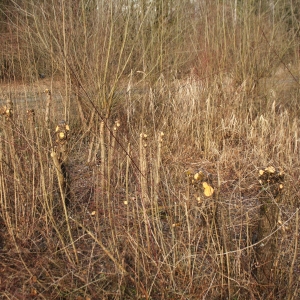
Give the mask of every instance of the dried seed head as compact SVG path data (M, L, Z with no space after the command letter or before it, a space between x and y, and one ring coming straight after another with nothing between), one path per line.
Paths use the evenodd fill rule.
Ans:
M198 172L194 175L194 179L198 181L203 180L204 176L203 172L201 171Z
M285 175L283 170L280 166L278 169L279 174L278 172L278 175L282 177Z
M46 95L51 95L51 91L49 89L45 89L44 92Z
M205 196L209 197L213 195L214 191L214 190L207 182L203 182L204 194Z
M270 166L266 168L265 171L267 171L269 173L275 173L276 169L272 166Z
M194 178L196 181L200 179L200 177L199 173L196 173L194 176Z
M160 144L163 140L164 133L162 132L160 132L158 139L158 141Z
M142 139L147 139L148 135L144 133L141 133L140 136Z

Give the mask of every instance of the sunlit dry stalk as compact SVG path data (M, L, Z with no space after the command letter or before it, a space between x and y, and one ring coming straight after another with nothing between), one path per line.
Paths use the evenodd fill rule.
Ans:
M33 180L33 195L39 195L40 200L39 204L33 201L32 206L33 204L32 211L40 211L43 219L45 223L45 231L49 234L50 225L52 225L64 249L65 249L64 242L62 237L60 231L57 226L57 222L53 218L53 173L51 169L47 169L50 163L47 155L45 156L44 150L44 146L41 142L41 138L39 130L39 126L34 126L33 119L34 115L30 111L28 116L29 120L29 126L34 127L31 133L33 144L32 162L33 166L37 165L37 173L34 172L34 167L32 168L33 176L38 174L38 187L36 188ZM35 221L35 216L32 212L32 220ZM38 209L41 205L42 210ZM47 241L47 242L49 246L49 241ZM68 254L66 251L67 256L68 258Z
M102 198L103 198L105 193L106 187L105 183L106 169L107 162L106 160L106 156L105 137L105 125L104 121L101 121L100 126L100 147L101 155L100 153L101 161L100 167L101 173L101 184Z
M15 141L14 123L12 122L12 105L9 110L11 113L7 114L4 125L4 136L7 146L6 150L7 156L7 162L10 166L13 173L13 180L12 187L9 188L13 191L13 197L10 202L10 209L14 208L14 220L12 223L16 230L18 227L20 219L20 215L24 212L23 209L24 207L20 201L20 196L19 198L20 193L21 175L21 167L18 163L18 156L16 156ZM7 103L8 104L12 101L8 100ZM16 231L15 234L18 232Z
M108 132L108 137L109 135L110 139L107 143L111 146L108 148L107 159L107 178L108 182L107 183L110 191L110 188L112 177L113 164L115 159L116 159L115 147L116 143L116 139L118 139L118 135L117 137L119 126L120 128L120 121L118 120L116 120L114 125L113 126L112 130Z
M131 150L131 146L129 142L127 146L127 151L128 155L126 157L126 163L125 180L125 184L126 188L124 189L126 190L125 203L123 204L128 205L129 203L129 171L131 160L130 161ZM127 220L128 222L128 219Z
M96 111L95 108L93 108L91 114L90 112L90 117L88 125L87 132L89 132L93 126L95 122L95 115Z
M87 163L90 163L91 162L93 150L95 141L95 137L94 134L91 138L90 144L89 145L88 154Z
M49 89L47 89L43 92L46 94L46 101L45 118L45 123L47 127L48 128L49 128L50 116L50 112L52 103L52 99L51 92Z
M95 115L95 108L94 108L91 114L90 119L88 126L85 130L85 134L88 134L91 130L95 121L94 119ZM95 135L93 134L90 142L88 156L87 162L90 163L94 146L95 142ZM85 125L84 128L86 127Z
M187 252L188 267L189 277L191 281L193 277L191 271L192 273L192 257L193 253L192 248L193 247L192 242L192 231L190 222L190 218L187 204L185 202L184 206L186 223L187 223L187 233L188 237L187 242L188 240L187 249L188 247Z
M157 147L157 154L155 166L154 179L153 177L154 185L153 187L154 191L154 202L157 204L158 199L159 195L159 191L160 175L161 157L162 145L164 133L162 132L160 132L158 136Z
M112 193L112 189L111 189L113 182L113 166L115 158L115 145L117 137L117 131L120 125L120 121L116 120L112 130L107 128L106 134L107 140L106 139L107 147L107 155L106 168L107 166L106 173L106 192L104 200L107 201L103 201L108 209L109 223L110 223L111 231L112 245L116 247L116 221L114 213L114 208L115 204L111 197ZM115 255L119 256L118 250Z
M66 205L66 198L65 181L65 177L64 177L60 162L58 160L57 153L53 151L52 150L51 154L56 172L58 180L60 193L61 197L63 210L67 227L68 232L75 257L76 261L77 264L78 262L78 258L77 251L73 238L69 222L69 217ZM66 253L67 253L67 249L64 249ZM69 259L70 259L70 255L67 255Z
M148 192L147 173L147 160L146 156L147 150L146 152L147 146L147 134L141 133L140 135L139 146L140 166L140 170L141 174L140 174L141 194L142 201L144 204L148 204L150 199L149 198Z
M288 289L288 295L287 299L291 300L294 299L295 299L296 291L294 291L293 286L293 285L295 282L295 278L294 269L295 265L299 250L298 247L299 227L299 207L296 212L295 222L296 226L294 234L294 246L293 257L290 266L289 272Z
M61 121L57 126L55 131L56 135L55 148L51 153L58 180L59 187L63 210L69 236L75 257L76 263L78 263L78 259L77 250L74 242L72 233L70 228L69 219L67 208L67 204L69 204L70 198L69 200L70 195L69 184L69 179L67 175L67 170L66 170L68 162L68 144L69 136L68 138L69 129L69 125L67 125L65 121Z
M147 248L150 253L150 245L149 226L149 222L147 214L146 207L148 207L150 201L148 192L147 177L148 179L147 168L147 150L146 152L147 146L147 134L143 133L140 134L139 145L139 152L140 166L139 164L140 170L140 178L141 200L144 219L144 225L146 236L147 244Z
M81 122L82 128L83 126L84 131L87 131L87 124L86 119L84 115L83 108L82 98L80 94L80 88L79 83L76 83L76 99L78 111Z
M61 196L64 200L62 201L65 202L66 195L65 184L65 177L64 177L60 162L59 162L57 154L55 151L52 151L51 154L56 172L58 180L59 187L61 192Z
M5 177L5 173L7 172L7 165L5 165L5 161L7 164L7 159L8 159L7 155L5 156L4 157L4 153L8 154L7 153L2 151L7 147L2 147L5 142L5 133L1 132L0 135L1 140L0 143L0 173L1 179L0 177L1 183L0 182L1 192L0 197L1 211L2 217L5 224L7 228L9 235L13 235L12 221L9 213L10 209L10 204L8 192L7 181Z

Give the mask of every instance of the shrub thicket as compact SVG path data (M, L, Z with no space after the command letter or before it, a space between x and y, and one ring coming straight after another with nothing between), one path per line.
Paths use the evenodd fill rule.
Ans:
M17 0L1 2L0 93L1 98L0 167L0 295L10 300L31 297L46 299L299 299L299 293L299 155L299 20L298 1L255 1L129 0L49 1Z

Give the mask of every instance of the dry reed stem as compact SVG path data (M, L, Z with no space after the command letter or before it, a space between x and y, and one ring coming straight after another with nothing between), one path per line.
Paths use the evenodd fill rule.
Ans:
M69 222L69 218L67 209L66 204L66 180L63 174L63 172L61 168L61 164L58 159L57 154L56 152L52 151L51 154L56 172L58 180L59 187L61 198L62 205L66 223L67 225L67 229L74 254L77 265L79 263L76 246L75 245ZM71 257L68 253L66 248L64 247L66 249L64 249L71 264L72 262Z
M106 169L107 162L106 160L106 156L105 137L105 125L104 121L101 121L100 126L100 147L101 155L100 153L101 159L101 163L100 167L101 171L101 185L102 197L102 201L103 201L105 193L106 187L105 183Z
M291 261L290 267L289 274L287 299L292 300L292 299L296 299L296 290L294 290L293 286L297 280L295 277L294 270L295 264L299 250L298 247L299 227L299 207L296 211L295 222L296 226L294 234L294 246L292 262Z
M90 142L88 150L88 154L87 163L90 163L92 158L93 149L94 147L95 139L96 139L94 135L93 135Z
M139 168L140 174L140 180L141 198L142 210L144 219L143 224L144 222L144 226L146 238L146 243L149 254L151 250L149 228L149 220L146 209L149 205L150 204L150 200L148 192L148 185L147 180L148 176L147 171L148 171L147 166L147 135L143 133L140 134L139 145L139 154L140 166L139 164L140 170Z
M147 170L148 172L147 165L147 134L141 133L140 136L139 142L139 146L140 172L140 179L141 195L142 203L145 205L149 204L150 199L149 198L148 190L147 175Z
M52 103L52 99L51 92L49 89L47 89L43 92L46 94L46 101L45 118L45 123L47 128L49 128L50 116L50 112Z
M158 136L157 143L157 152L155 164L155 168L153 182L154 198L154 202L156 206L158 201L159 196L159 192L160 176L161 158L162 146L164 133L162 132L160 132Z

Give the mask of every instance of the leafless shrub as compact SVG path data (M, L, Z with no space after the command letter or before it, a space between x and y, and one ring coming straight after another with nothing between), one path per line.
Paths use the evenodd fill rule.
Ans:
M0 52L0 61L9 61L9 67L3 64L0 75L3 82L0 86L1 99L10 98L13 103L8 114L5 101L1 102L0 161L0 269L0 296L21 299L25 297L83 299L296 299L299 292L299 187L299 116L297 70L298 66L297 31L297 14L287 0L272 6L273 1L226 1L215 3L211 1L73 1L59 2L20 0L1 4L1 18L9 37ZM62 200L64 180L57 172L59 165L50 156L56 142L56 126L63 118L68 126L68 182L69 206ZM280 201L258 180L259 170L267 166L281 166L285 175ZM257 236L264 201L267 197L277 213L267 236ZM264 261L256 256L270 239L276 247L271 260ZM51 90L51 101L46 99L42 92L46 89ZM261 281L261 273L266 269L272 270Z

